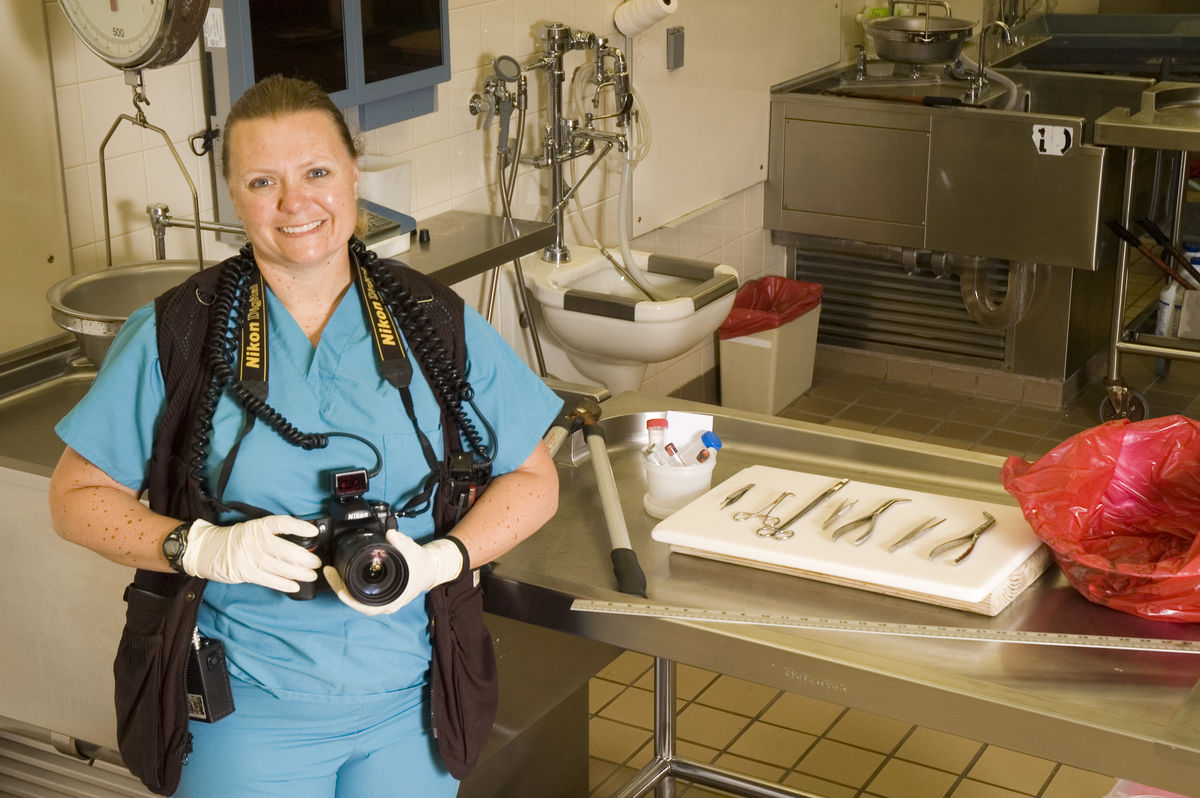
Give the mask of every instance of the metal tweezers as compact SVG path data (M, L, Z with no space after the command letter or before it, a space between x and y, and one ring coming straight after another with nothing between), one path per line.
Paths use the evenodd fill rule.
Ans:
M890 553L894 552L900 548L911 542L946 520L944 517L931 517L918 523L909 531L890 545L887 550Z

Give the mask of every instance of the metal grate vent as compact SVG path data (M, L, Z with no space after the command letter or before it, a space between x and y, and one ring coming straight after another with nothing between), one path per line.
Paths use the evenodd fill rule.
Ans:
M0 795L22 798L153 798L140 782L126 771L101 763L90 766L85 762L59 753L48 745L7 732L0 732Z
M897 263L879 261L852 254L795 249L796 279L822 284L823 292L818 341L826 344L960 362L983 361L993 365L1005 362L1006 331L986 329L973 320L964 306L957 277L937 278L923 274L910 275ZM1003 272L989 275L989 290L994 296L1004 295Z

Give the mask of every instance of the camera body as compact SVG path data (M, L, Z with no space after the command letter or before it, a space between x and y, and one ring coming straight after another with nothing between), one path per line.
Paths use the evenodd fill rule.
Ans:
M328 515L308 520L318 528L317 536L310 538L285 536L288 540L300 544L320 557L323 565L332 565L340 576L350 596L364 605L379 606L391 603L402 594L407 584L409 573L407 564L400 552L386 540L387 530L398 528L389 504L363 499L369 485L368 474L363 468L334 472L331 476L331 498L328 505ZM297 600L313 599L318 592L330 589L324 577L318 571L318 580L310 583L300 583L300 591L287 594Z

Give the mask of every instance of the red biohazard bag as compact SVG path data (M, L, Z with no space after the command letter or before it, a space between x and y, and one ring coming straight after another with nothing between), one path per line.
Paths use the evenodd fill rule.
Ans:
M770 276L749 282L738 290L732 309L719 329L719 338L724 339L739 337L776 328L799 317L819 304L822 297L822 285L799 281L776 276Z
M1200 621L1200 545L1196 533L1200 523L1200 423L1180 415L1134 422L1124 419L1108 422L1073 436L1033 463L1011 456L1001 469L1003 487L1016 498L1036 534L1049 546L1070 584L1090 601L1148 619L1179 622Z

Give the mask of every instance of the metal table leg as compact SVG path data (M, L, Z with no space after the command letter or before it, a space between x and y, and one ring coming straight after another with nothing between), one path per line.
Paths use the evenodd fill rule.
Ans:
M1107 408L1102 402L1100 415L1102 420L1118 419L1131 417L1131 391L1121 375L1120 361L1124 331L1124 310L1127 297L1128 268L1129 262L1128 245L1120 244L1117 254L1113 315L1111 321L1110 342L1105 383ZM1135 165L1137 158L1137 148L1129 147L1126 154L1126 163L1121 212L1121 224L1128 230L1131 223Z
M677 757L675 751L676 734L675 695L675 662L658 656L655 660L654 703L654 759L640 770L628 783L612 794L610 798L638 798L654 788L655 798L675 798L675 779L703 785L748 798L822 798L813 794L790 789L783 786L707 764L695 762Z

